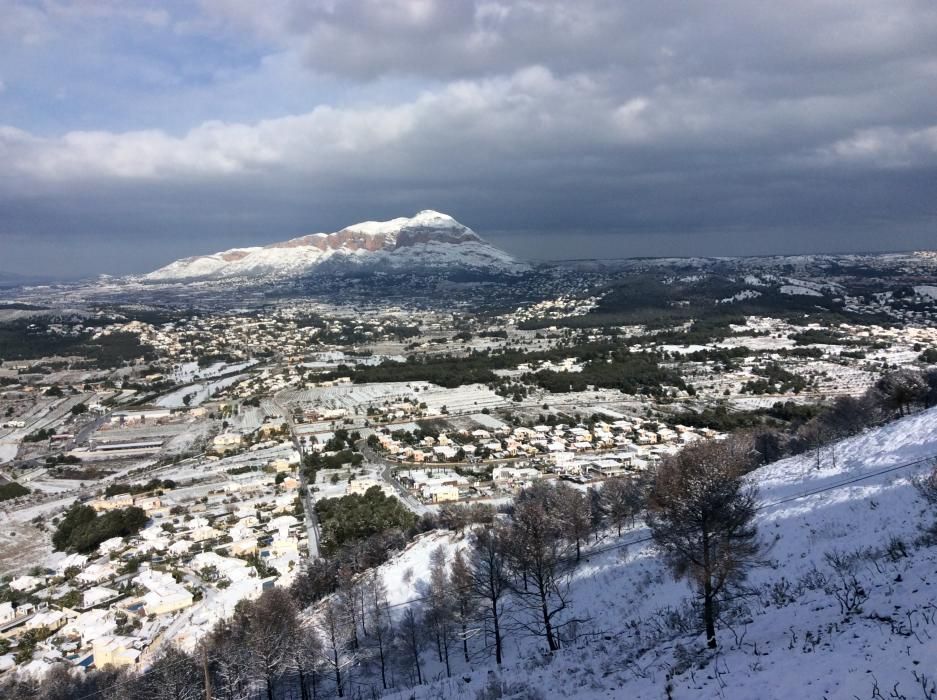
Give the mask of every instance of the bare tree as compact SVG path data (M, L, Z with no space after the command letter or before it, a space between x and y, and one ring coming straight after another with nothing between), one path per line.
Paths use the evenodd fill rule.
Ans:
M454 617L449 572L446 565L446 549L441 546L432 552L430 562L430 578L426 601L425 620L435 640L439 661L445 663L447 677L451 677L449 650L452 640Z
M802 442L804 451L808 450L813 452L815 469L819 471L822 466L823 450L833 438L833 434L828 425L818 417L815 417L801 426L797 433L798 438Z
M300 622L296 627L288 652L288 668L296 674L300 690L301 700L315 700L318 695L318 681L319 669L323 652L323 644L314 626L305 622ZM310 684L312 693L310 697Z
M299 628L296 609L287 590L279 587L275 587L266 591L255 601L241 602L238 607L243 606L244 623L246 628L245 640L250 656L253 672L265 681L267 700L274 700L276 679L282 675L288 666L292 656L291 649L295 641Z
M338 582L338 604L350 622L352 635L352 646L356 651L360 646L360 641L358 633L359 626L362 626L362 635L367 636L367 632L364 623L364 599L362 587L350 568L344 567L339 571Z
M931 505L937 505L937 459L932 459L926 472L922 475L911 480L913 484L921 496Z
M468 641L470 637L469 625L477 612L476 598L473 594L473 583L472 572L469 565L461 551L457 551L451 564L450 571L450 577L451 587L454 598L453 612L455 621L459 629L458 636L462 643L465 663L469 664L469 654Z
M387 672L389 668L389 656L394 635L393 623L388 605L386 587L382 578L374 571L366 580L364 589L366 594L367 604L367 621L371 634L369 639L370 647L376 656L379 663L383 690L388 688Z
M245 639L245 632L242 617L236 615L230 619L219 622L203 642L203 651L210 659L210 669L211 685L215 696L229 700L235 700L245 695L251 679L251 659Z
M144 674L139 675L134 681L132 696L141 700L200 700L204 695L203 671L196 659L171 645L159 654Z
M416 684L421 686L423 682L421 660L421 655L424 644L424 635L419 615L411 604L405 611L398 627L396 640L401 656L414 671Z
M330 599L325 602L315 618L316 629L322 642L321 659L334 681L336 695L344 698L345 684L345 678L343 673L345 669L354 663L356 656L353 652L353 637L351 620L346 616L342 607L335 601Z
M512 576L512 590L524 613L515 620L527 634L543 637L550 651L557 651L561 647L557 629L564 625L561 615L569 606L569 584L572 567L569 562L573 537L564 532L565 523L554 518L552 512L556 506L557 494L553 488L543 485L522 492L516 500L514 515L507 539L508 566Z
M600 533L605 527L607 520L608 513L602 500L602 495L600 490L593 486L588 489L587 496L589 507L590 527L594 537L594 541L598 542Z
M501 666L503 655L502 618L504 611L504 601L509 589L506 572L504 537L502 529L496 526L492 528L480 529L473 534L469 565L471 576L472 591L480 606L480 611L487 621L491 622L493 632L496 663Z
M750 455L746 442L727 441L697 443L688 447L664 463L657 473L651 497L648 520L655 542L663 551L676 578L688 578L697 585L703 604L703 616L708 646L716 648L715 626L718 600L730 584L740 581L750 566L754 565L760 549L754 524L756 489L741 478Z

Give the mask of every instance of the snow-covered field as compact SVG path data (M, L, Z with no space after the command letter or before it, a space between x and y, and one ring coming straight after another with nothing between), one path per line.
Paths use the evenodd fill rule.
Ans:
M162 454L166 456L178 456L194 450L197 446L205 444L212 433L220 428L215 421L199 421L185 426L184 430L176 433L163 445Z
M0 464L5 462L14 460L17 454L19 447L19 439L13 438L5 438L0 441Z
M241 372L257 363L257 360L251 360L239 363L231 364L223 362L218 362L204 368L199 368L198 362L189 362L181 364L175 367L172 374L173 380L178 383L191 382L197 379L209 379L220 375Z
M285 402L322 406L331 409L344 409L351 412L368 405L380 405L386 402L406 401L411 399L426 403L428 414L440 413L444 406L450 414L478 412L483 408L491 408L503 405L506 401L482 384L475 384L452 388L446 388L423 381L391 382L313 388L297 391L283 392L279 397Z
M798 284L796 285L782 285L779 289L781 294L797 296L810 296L823 297L822 293L803 285Z
M729 304L740 301L743 301L759 297L763 294L757 290L745 289L730 297L724 298L717 301L718 304Z
M214 392L232 385L246 378L248 375L240 374L215 380L197 383L180 388L157 399L155 404L166 408L180 408L186 405L184 398L187 394L191 397L188 405L194 407L209 399Z
M822 453L819 470L814 455L789 458L762 468L750 475L760 488L759 532L767 547L766 565L753 571L748 582L752 590L717 633L721 647L715 655L706 651L703 637L693 631L692 592L686 583L672 581L642 527L603 541L576 569L570 615L585 620L578 626L580 637L550 657L535 640L512 633L507 641L505 666L498 671L487 657L466 666L458 653L452 680L446 679L432 649L425 654L426 676L437 679L429 685L390 695L401 698L474 697L490 681L501 688L493 697L542 698L854 698L896 697L925 698L921 682L937 682L937 547L917 543L923 527L937 519L937 512L929 511L909 481L937 451L937 412L935 408L847 440ZM381 567L397 612L426 591L429 553L440 545L451 551L465 544L457 535L434 533L416 541L407 551ZM852 577L868 598L852 611L844 611L837 599L857 589L848 583ZM827 558L832 553L851 562L849 574L842 580Z

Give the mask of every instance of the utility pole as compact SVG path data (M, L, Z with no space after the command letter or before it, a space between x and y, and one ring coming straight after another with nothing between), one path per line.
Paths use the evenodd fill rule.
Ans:
M212 700L211 689L211 683L210 679L207 654L207 650L205 646L202 647L202 663L204 675L205 695L205 700Z

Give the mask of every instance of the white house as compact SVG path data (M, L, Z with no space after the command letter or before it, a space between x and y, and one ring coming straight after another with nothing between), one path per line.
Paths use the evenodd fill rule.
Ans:
M117 596L118 592L111 588L100 586L95 586L86 590L82 594L82 607L87 608L92 607Z
M148 593L143 597L144 609L147 615L152 614L160 615L186 608L193 604L192 594L184 587L176 582L174 578L169 574L153 570L147 570L136 577L135 582L148 589Z

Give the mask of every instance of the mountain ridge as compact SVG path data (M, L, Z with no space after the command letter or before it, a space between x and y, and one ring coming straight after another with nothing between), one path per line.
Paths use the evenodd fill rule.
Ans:
M347 226L333 233L314 233L262 246L235 248L211 254L182 258L140 277L143 282L174 282L235 279L254 279L265 276L284 277L301 277L328 263L330 267L373 267L377 269L421 269L440 270L473 269L502 274L514 274L526 271L530 267L485 241L473 231L450 216L433 210L422 210L412 217L400 217L386 221L367 221Z

